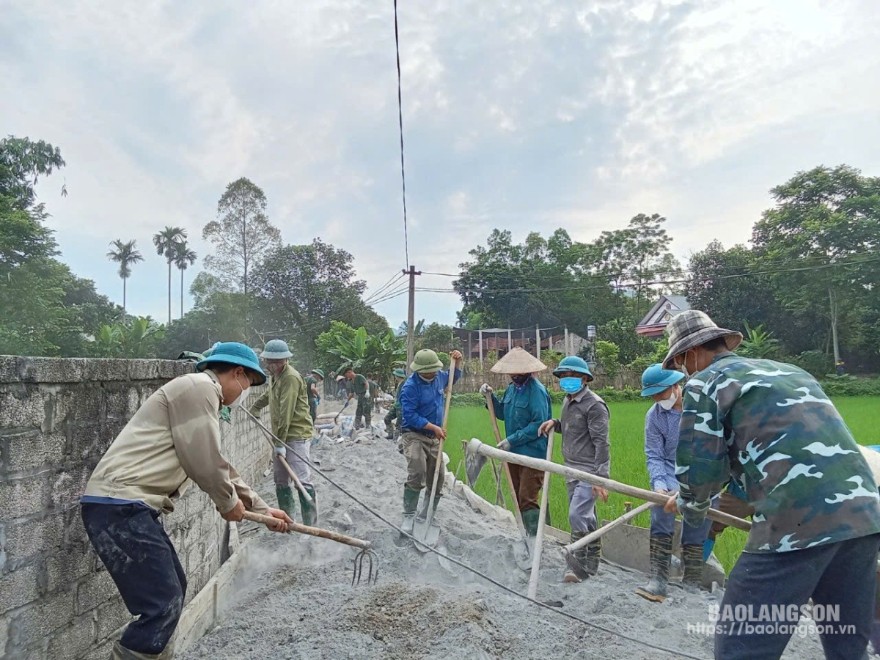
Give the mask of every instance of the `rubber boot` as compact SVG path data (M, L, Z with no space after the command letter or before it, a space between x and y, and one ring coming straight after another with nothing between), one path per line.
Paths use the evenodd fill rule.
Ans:
M568 561L568 567L563 576L563 582L568 583L578 583L587 578L590 574L587 569L588 556L588 552L587 548L581 548L573 553ZM586 536L588 532L583 532L573 531L571 534L571 544Z
M385 424L386 435L386 439L393 440L394 436L394 431L392 423L386 421Z
M655 602L662 602L666 598L672 550L672 537L667 535L650 536L650 578L646 585L637 589L636 594Z
M715 539L707 538L703 543L703 563L707 562L712 553L714 549L715 543Z
M291 486L276 486L276 495L279 508L289 515L291 519L296 520L295 515L296 509L295 502Z
M521 512L523 522L526 532L529 537L534 537L537 535L540 513L539 509L529 509Z
M586 569L589 576L595 576L598 572L601 556L601 540L592 543L587 546Z
M420 494L419 490L411 489L405 486L403 494L403 521L401 526L402 530L408 534L412 534L415 515L418 507L418 502Z
M317 523L318 517L318 512L316 494L313 486L309 485L304 485L304 487L312 499L311 503L307 502L301 492L298 493L302 514L302 524L309 526L313 526Z
M682 553L683 572L682 585L689 591L697 591L701 588L704 564L702 557L703 553L703 549L702 544L690 544L688 545L682 545Z

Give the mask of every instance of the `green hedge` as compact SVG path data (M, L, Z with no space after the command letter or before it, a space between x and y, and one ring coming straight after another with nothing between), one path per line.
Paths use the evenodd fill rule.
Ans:
M827 376L821 383L823 389L827 395L832 397L849 396L880 396L880 378L859 378L849 375L841 376Z

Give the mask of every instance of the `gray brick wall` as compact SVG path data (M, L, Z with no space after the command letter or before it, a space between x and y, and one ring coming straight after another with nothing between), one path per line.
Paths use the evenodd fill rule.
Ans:
M80 520L78 501L87 480L100 457L140 404L163 383L192 369L190 364L171 361L28 358L0 356L0 657L64 660L107 656L110 637L130 619L107 572L91 548ZM164 522L189 579L187 601L197 593L220 567L225 526L208 497L193 485ZM271 458L270 450L257 429L237 411L231 425L222 423L224 453L248 482L258 483Z

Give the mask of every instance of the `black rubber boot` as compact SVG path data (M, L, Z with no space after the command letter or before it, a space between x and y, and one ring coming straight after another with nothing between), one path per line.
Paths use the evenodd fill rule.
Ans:
M704 565L703 558L703 550L702 545L691 544L682 546L682 561L684 570L683 573L682 584L688 591L697 591L701 588Z
M309 526L313 526L317 523L318 517L318 511L316 495L313 486L305 485L304 487L312 499L311 503L306 501L302 493L298 493L302 514L302 524Z
M586 548L582 548L569 555L566 556L568 567L563 577L563 582L568 583L578 583L589 577L588 566L588 552ZM571 533L571 542L573 543L586 536L588 532L578 532L576 531Z
M595 576L598 572L601 555L601 541L597 541L587 545L586 569L589 576Z
M292 520L296 520L295 516L296 508L292 488L289 486L276 486L276 495L279 508L289 515Z
M636 594L655 602L661 602L666 599L672 551L672 537L667 535L650 536L650 576L647 585L636 590Z

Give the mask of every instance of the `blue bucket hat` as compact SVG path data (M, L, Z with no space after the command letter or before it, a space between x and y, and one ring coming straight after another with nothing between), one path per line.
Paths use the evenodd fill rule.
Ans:
M261 355L263 359L271 360L278 359L288 359L293 357L286 342L280 339L274 339L267 342Z
M641 396L646 397L652 396L660 393L672 386L678 383L684 378L684 374L679 371L664 369L661 363L657 363L650 366L643 372L641 380L642 388Z
M579 373L587 376L591 382L594 378L586 361L578 356L567 356L560 361L558 365L553 371L553 375L559 377L562 373L569 372Z
M223 363L243 366L259 376L258 386L266 383L267 377L260 366L258 357L250 347L238 342L219 342L213 346L209 355L196 364L196 370L201 372L216 363Z

